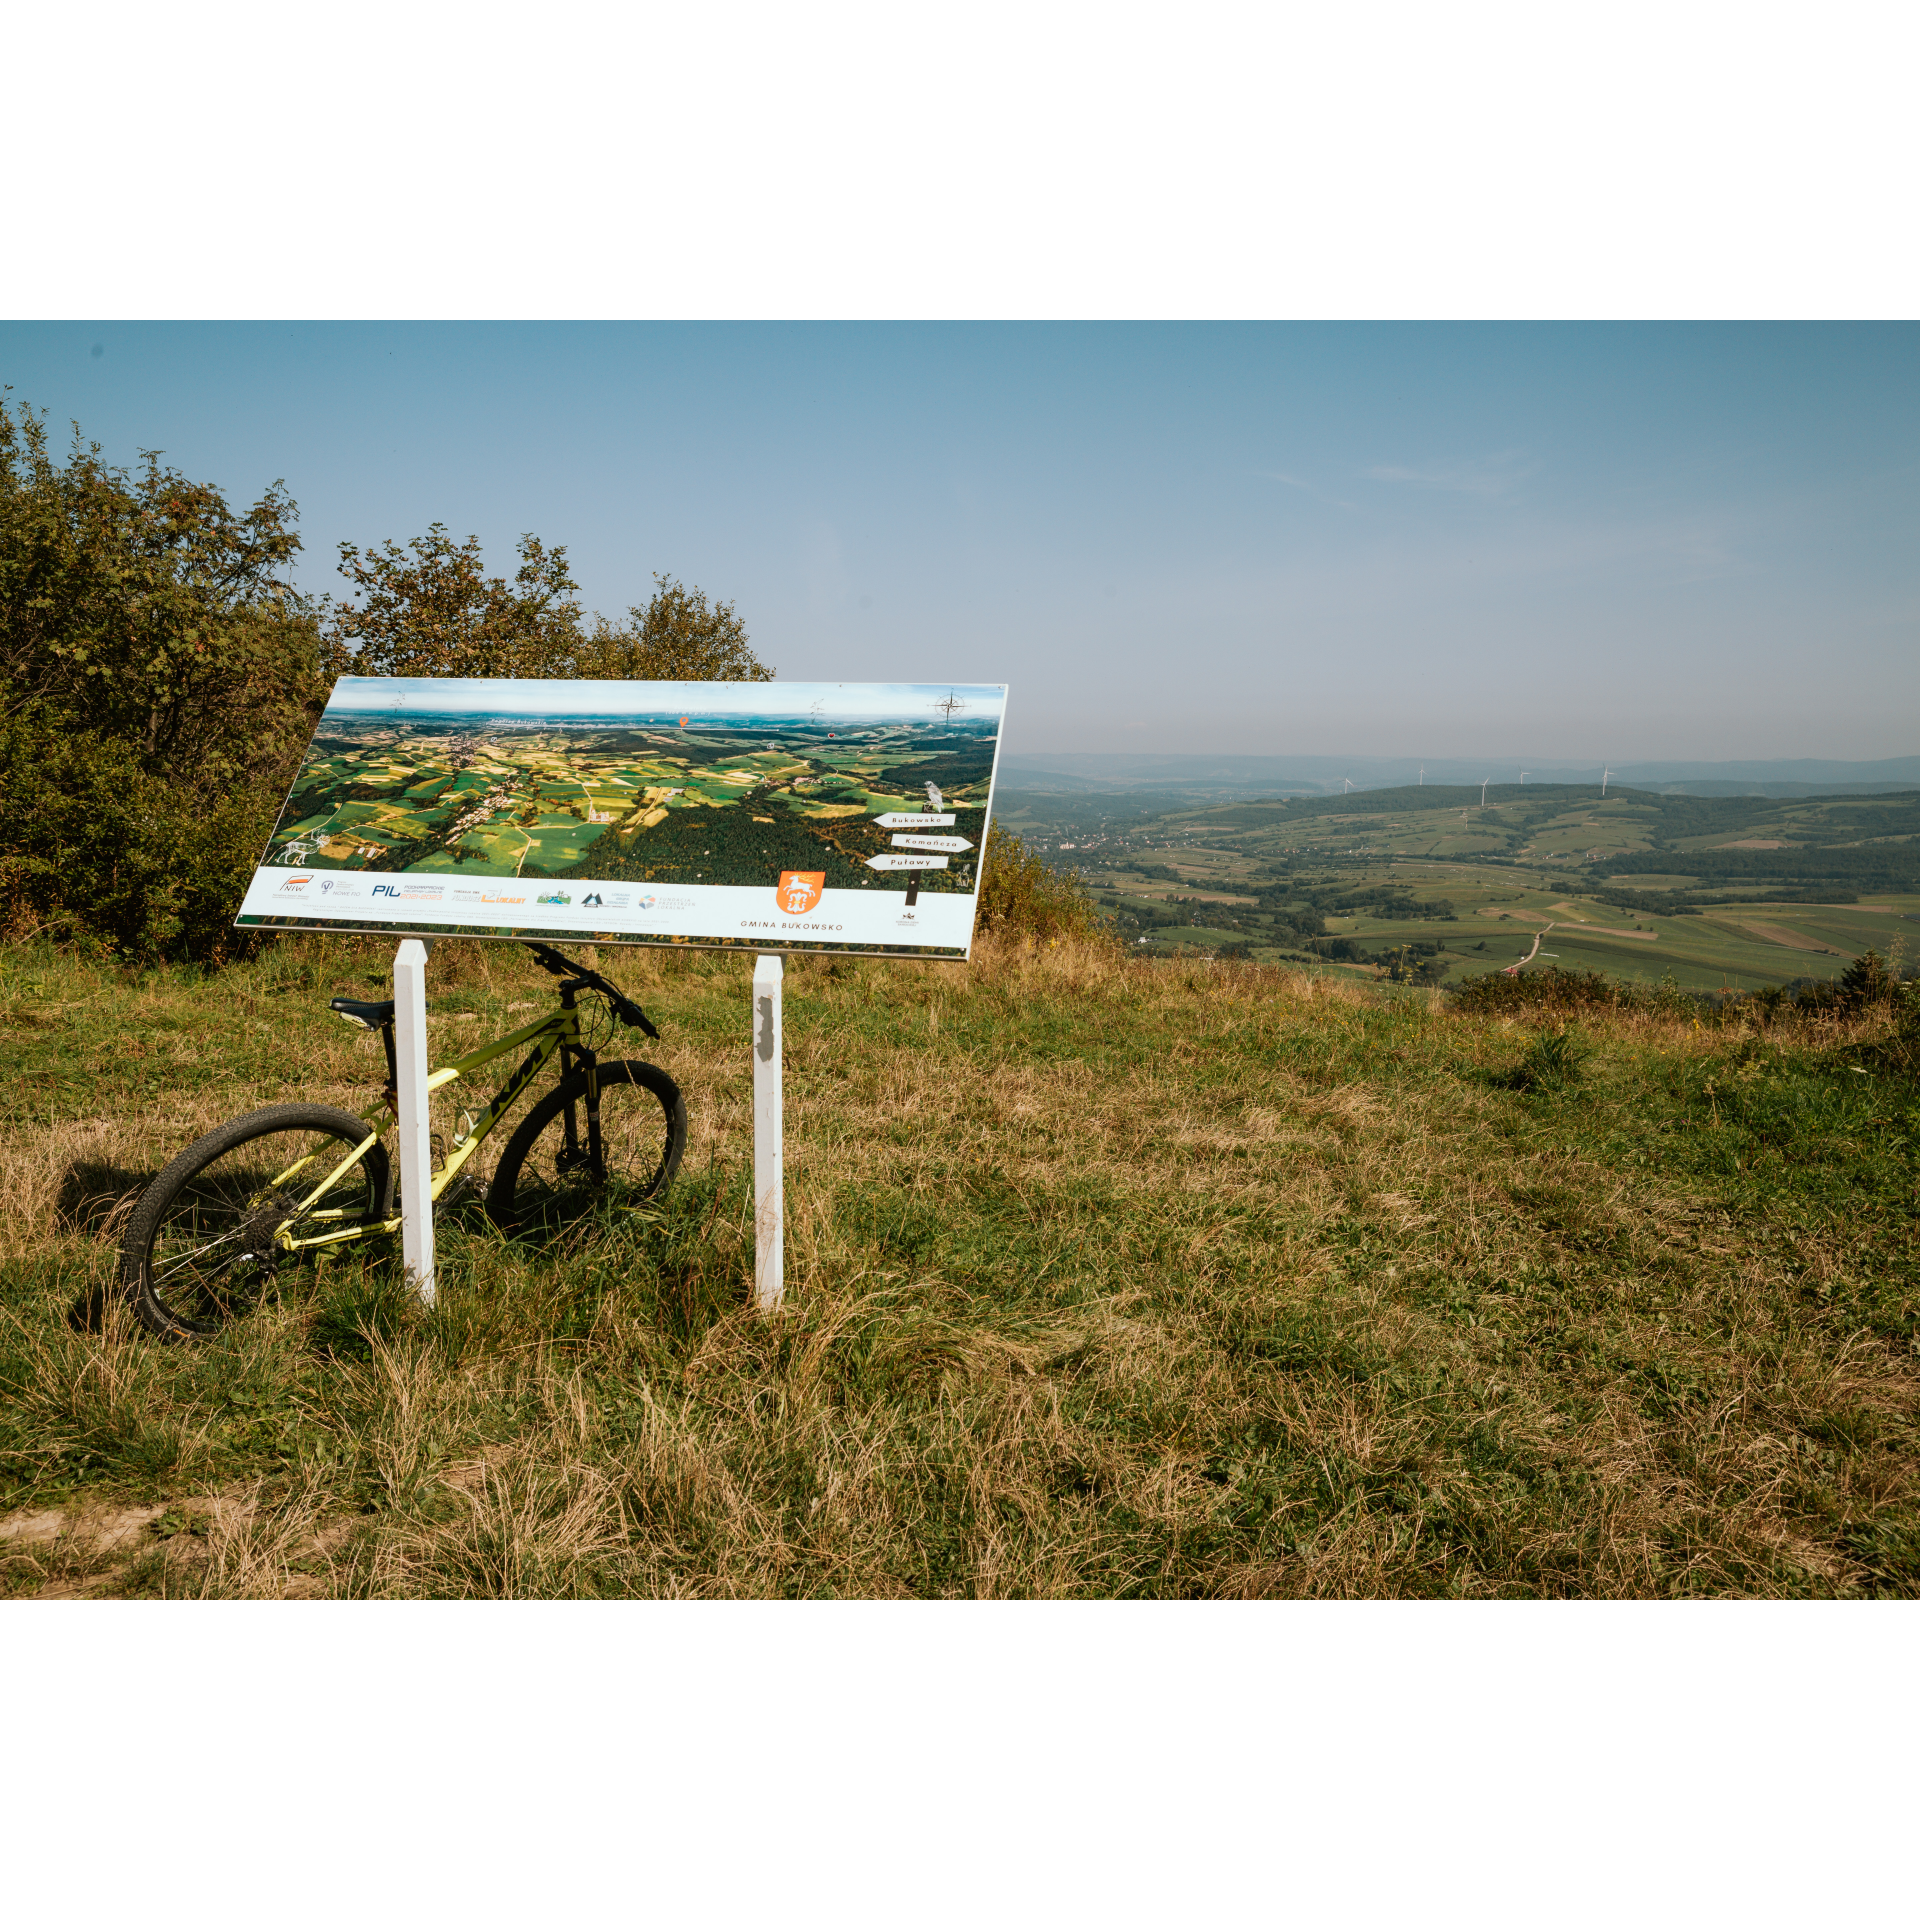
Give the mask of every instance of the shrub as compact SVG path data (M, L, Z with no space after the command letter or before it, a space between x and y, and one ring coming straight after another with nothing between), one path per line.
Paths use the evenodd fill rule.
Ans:
M980 931L998 931L1036 942L1094 939L1102 934L1095 905L1076 874L1055 872L1012 831L994 822L990 827L983 855L977 921Z
M147 454L135 472L110 465L77 433L64 462L53 454L40 413L0 401L0 921L18 938L41 928L84 949L142 959L218 961L253 941L230 924L337 672L768 679L732 606L662 576L650 606L584 633L564 550L525 536L514 581L485 577L476 540L458 546L440 525L406 547L342 548L342 568L361 599L313 607L283 577L300 547L295 503L278 481L246 511Z
M149 454L138 474L104 464L98 446L76 440L63 465L52 456L41 419L29 409L0 407L0 714L41 713L67 726L128 744L145 770L203 786L285 776L287 743L304 744L319 698L316 619L281 576L299 548L295 506L277 483L246 513L234 513L216 487L190 481Z
M1902 997L1900 979L1871 947L1851 961L1837 981L1822 983L1799 996L1798 1004L1805 1011L1830 1011L1845 1015L1857 1015L1879 1006L1891 1005Z
M218 961L254 941L231 926L242 890L271 826L279 794L243 786L224 795L198 793L191 785L150 772L126 741L51 724L43 715L18 715L0 724L0 921L12 939L45 929L81 950L132 958L181 957Z
M1513 1068L1494 1076L1494 1084L1516 1091L1531 1092L1561 1090L1577 1082L1583 1065L1586 1051L1575 1028L1564 1026L1554 1031L1538 1036Z
M1557 967L1511 974L1498 971L1480 975L1453 989L1455 1005L1464 1012L1503 1014L1538 1011L1566 1013L1618 1008L1630 1003L1631 992L1599 972L1579 973Z

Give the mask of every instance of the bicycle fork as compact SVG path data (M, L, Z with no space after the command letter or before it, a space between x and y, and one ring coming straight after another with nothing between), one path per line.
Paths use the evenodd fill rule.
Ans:
M580 1141L576 1102L569 1101L564 1109L563 1122L565 1143L558 1157L561 1172L585 1165L595 1185L604 1184L606 1176L604 1151L600 1127L599 1092L596 1064L590 1061L583 1067L587 1077L586 1109L586 1145L583 1152Z

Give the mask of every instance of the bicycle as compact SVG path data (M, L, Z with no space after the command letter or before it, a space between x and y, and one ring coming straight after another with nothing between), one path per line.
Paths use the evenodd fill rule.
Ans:
M186 1148L153 1179L134 1209L120 1250L119 1281L143 1326L176 1339L209 1336L255 1303L283 1265L395 1234L401 1225L384 1135L398 1120L393 1003L334 998L329 1011L382 1036L389 1078L381 1103L360 1113L318 1104L276 1104L230 1120ZM467 1190L472 1157L545 1064L559 1054L561 1081L532 1107L510 1137L485 1191L485 1211L496 1227L511 1237L568 1227L595 1213L630 1211L659 1195L676 1175L688 1133L685 1100L666 1072L641 1060L601 1061L588 1039L576 1001L584 991L604 997L614 1024L660 1037L642 1009L608 980L540 943L525 942L541 967L560 978L559 1009L428 1074L428 1092L438 1092L524 1044L532 1049L480 1113L464 1112L431 1180L431 1203Z

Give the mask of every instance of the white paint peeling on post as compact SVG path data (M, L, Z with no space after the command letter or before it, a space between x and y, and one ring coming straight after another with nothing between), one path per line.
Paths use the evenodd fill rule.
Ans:
M755 960L752 989L753 1029L755 1254L755 1297L762 1312L780 1307L783 1296L783 1061L782 1008L783 962L778 955L762 953Z
M431 1192L432 1156L427 1087L428 1071L425 982L429 944L410 938L399 943L394 969L396 1071L397 1084L399 1176L401 1188L403 1262L407 1277L424 1305L434 1304L434 1247Z

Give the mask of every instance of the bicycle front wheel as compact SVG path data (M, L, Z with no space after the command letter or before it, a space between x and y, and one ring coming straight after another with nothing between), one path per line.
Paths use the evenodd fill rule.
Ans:
M633 1209L661 1193L676 1175L688 1133L686 1107L678 1087L664 1071L642 1061L616 1061L597 1065L601 1166L591 1164L587 1073L568 1074L527 1115L502 1152L488 1191L487 1213L505 1233L562 1229L593 1215L615 1215Z
M352 1165L345 1164L374 1129L346 1110L317 1105L270 1106L226 1123L190 1146L156 1176L133 1211L120 1255L120 1280L141 1322L156 1333L182 1338L211 1335L256 1304L277 1273L301 1259L303 1249L287 1242L313 1242L374 1224L387 1214L390 1162L378 1140Z

